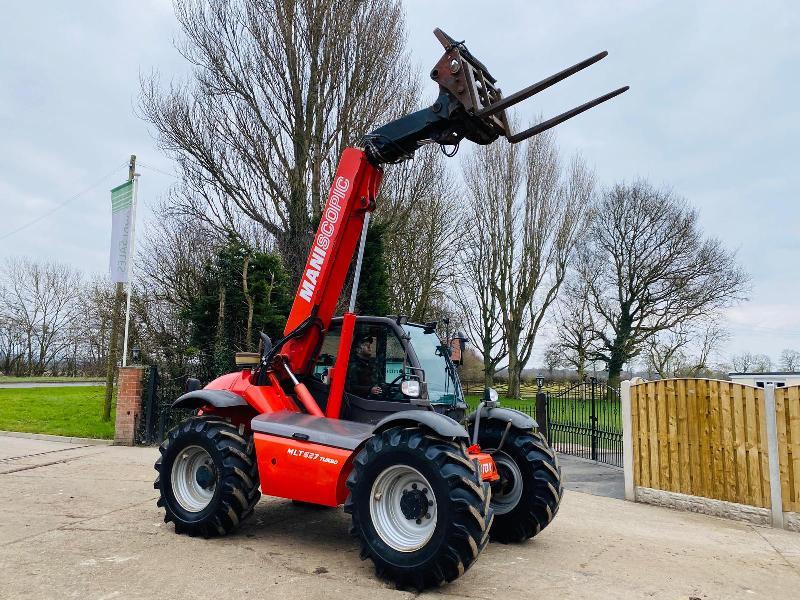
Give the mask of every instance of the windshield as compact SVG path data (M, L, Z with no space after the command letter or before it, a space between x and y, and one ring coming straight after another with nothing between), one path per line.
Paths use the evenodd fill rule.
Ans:
M410 325L405 325L404 330L410 337L412 346L422 369L424 370L429 400L434 404L455 404L459 400L463 400L458 380L453 363L446 357L447 347L443 345L434 331L427 333L424 328Z

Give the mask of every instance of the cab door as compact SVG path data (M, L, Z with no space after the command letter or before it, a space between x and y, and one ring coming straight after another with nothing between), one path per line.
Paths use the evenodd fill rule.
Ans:
M388 319L377 319L361 318L356 320L349 358L342 405L342 418L359 422L376 423L389 414L403 410L409 410L419 408L410 402L411 398L404 395L401 389L402 379L411 371L404 344Z

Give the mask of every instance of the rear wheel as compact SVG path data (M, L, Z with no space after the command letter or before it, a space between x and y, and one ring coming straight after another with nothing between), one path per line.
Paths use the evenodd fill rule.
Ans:
M245 436L244 431L214 415L189 418L171 431L159 448L161 455L155 465L158 474L153 487L161 492L157 504L165 510L164 522L174 522L176 533L207 536L224 535L234 529L251 514L260 497L258 473L254 453L252 436Z
M492 484L492 498L491 503L495 516L491 532L492 539L504 543L521 542L537 535L552 521L558 511L563 493L560 467L555 453L541 433L511 428L500 450L495 450L499 445L507 424L496 420L482 420L480 424L479 443L483 450L492 454L501 479Z
M488 485L482 482L462 443L437 437L418 427L395 427L374 436L356 457L347 483L350 493L344 510L352 515L352 533L361 541L361 559L371 558L379 576L393 581L399 588L410 587L421 589L454 580L470 567L486 545L492 518Z

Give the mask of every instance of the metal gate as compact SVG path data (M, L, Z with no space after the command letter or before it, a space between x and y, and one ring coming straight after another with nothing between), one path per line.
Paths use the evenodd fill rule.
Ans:
M547 430L549 441L554 448L560 452L593 460L619 467L623 467L622 452L622 431L620 407L620 391L592 378L573 386L562 392L546 394Z
M190 410L172 409L171 405L184 391L186 377L172 378L161 376L157 366L151 365L145 372L143 380L142 408L136 434L136 443L146 445L161 443L172 428L182 421L194 411Z

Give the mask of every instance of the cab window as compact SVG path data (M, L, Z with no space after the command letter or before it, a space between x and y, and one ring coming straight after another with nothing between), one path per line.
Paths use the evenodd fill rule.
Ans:
M330 376L330 371L335 363L336 357L338 353L341 335L341 325L334 325L325 335L319 354L315 362L313 370L313 376L320 381L327 380L326 375Z
M400 390L400 383L405 363L405 353L402 343L393 330L385 324L365 323L357 323L354 331L353 344L351 349L345 390L350 393L360 397L381 400L395 401L404 399Z

